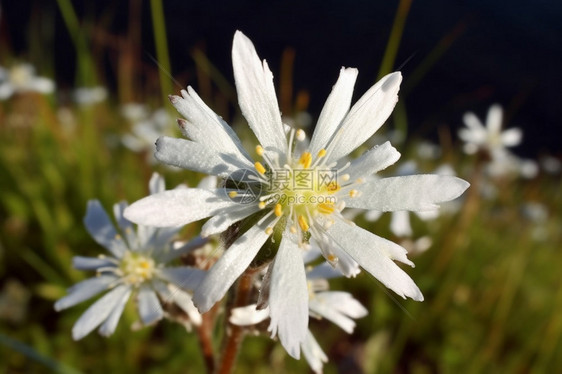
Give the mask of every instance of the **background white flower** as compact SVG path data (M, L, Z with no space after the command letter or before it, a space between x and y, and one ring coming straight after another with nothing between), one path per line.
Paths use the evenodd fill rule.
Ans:
M174 246L172 240L181 228L156 228L139 225L135 231L132 223L123 217L123 211L128 206L126 202L115 204L113 210L119 229L116 229L98 200L91 200L88 204L87 212L84 220L85 226L96 242L105 247L109 252L110 256L87 257L77 256L73 258L73 265L75 269L96 271L96 276L85 280L70 288L67 295L56 302L55 309L59 311L75 305L105 291L109 291L86 310L73 327L72 334L75 340L81 339L98 326L100 335L108 336L113 333L128 300L133 293L137 293L137 306L141 321L145 326L155 322L166 316L160 301L174 303L188 315L192 323L199 324L202 318L193 305L190 294L185 291L194 289L200 281L204 272L198 269L187 267L166 267L165 263L206 244L206 239L197 238L185 244ZM150 180L150 193L162 192L165 188L163 180L156 172Z
M36 76L35 69L31 64L25 63L14 64L9 70L0 66L0 100L4 100L9 98L15 94L29 92L36 92L45 94L52 93L55 87L54 82L48 78Z

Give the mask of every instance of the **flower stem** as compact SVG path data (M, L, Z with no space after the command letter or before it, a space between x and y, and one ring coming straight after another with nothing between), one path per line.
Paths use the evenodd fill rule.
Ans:
M215 365L214 360L214 353L211 333L213 328L214 318L214 313L206 313L202 315L202 321L201 325L197 328L197 332L199 340L201 350L203 354L205 365L207 369L207 373L213 373Z
M228 322L228 312L227 317L226 341L223 347L222 357L216 372L218 374L228 374L233 371L239 349L244 337L244 328L240 326L237 326ZM248 303L251 295L253 280L256 270L249 267L241 276L238 282L235 299L232 308L244 306Z

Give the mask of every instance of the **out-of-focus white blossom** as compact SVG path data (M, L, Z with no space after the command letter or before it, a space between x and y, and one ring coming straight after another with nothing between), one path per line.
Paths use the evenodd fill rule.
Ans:
M4 100L9 98L15 94L30 92L36 92L44 94L48 94L53 92L55 88L54 82L50 79L43 77L38 77L35 72L35 68L30 63L21 63L13 65L9 70L0 66L0 100Z

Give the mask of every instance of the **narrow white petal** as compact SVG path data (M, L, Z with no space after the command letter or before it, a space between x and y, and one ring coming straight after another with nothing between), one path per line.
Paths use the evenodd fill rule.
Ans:
M158 272L158 277L171 283L183 289L190 290L196 289L204 277L205 275L205 271L200 269L187 267L175 267L159 269Z
M200 325L202 321L201 315L193 304L191 295L183 291L172 284L167 284L158 280L153 282L153 286L160 296L164 303L174 303L186 313L193 324Z
M503 117L503 108L499 105L495 104L490 107L487 115L486 122L486 126L489 132L492 133L499 134L501 130Z
M209 217L224 209L238 205L227 196L223 189L210 190L190 188L165 191L166 192L148 196L134 203L126 209L124 214L126 218L141 225L159 227L167 227L184 225L193 222Z
M209 242L209 240L200 236L198 236L189 241L182 244L181 242L175 242L164 247L164 249L153 254L153 258L159 263L166 263L185 254L189 253L197 249L202 247Z
M127 285L120 285L115 288L98 300L85 311L72 328L72 335L74 340L79 340L88 334L103 322L108 317L115 307L117 305L123 302L123 300L129 298L131 291L131 287Z
M150 181L149 182L149 188L150 194L154 194L158 193L166 191L165 190L165 182L164 178L160 175L158 173L154 172L151 177Z
M319 293L317 297L311 298L310 303L310 308L311 312L324 318L330 321L335 324L343 330L349 334L353 333L356 324L353 320L344 314L333 308L333 305L328 304L323 301L321 293Z
M307 280L324 279L330 279L340 277L342 276L342 272L336 269L327 262L325 262L316 266L311 270L307 272Z
M412 235L412 228L410 222L410 216L408 211L396 211L392 213L391 218L390 229L395 235L404 237L404 236L408 237Z
M270 315L271 321L268 329L273 337L277 334L286 351L295 359L300 359L300 345L304 342L308 328L308 288L301 250L287 231L283 236L280 247L273 264L269 301Z
M362 144L376 132L384 123L390 115L394 107L398 100L398 93L402 77L400 72L395 72L384 77L366 92L360 100L354 105L337 130L328 147L326 163L332 161L336 161L347 155Z
M463 117L463 121L468 128L472 130L485 131L485 127L484 126L477 116L472 112L466 112Z
M314 372L316 374L322 374L323 364L328 362L328 358L319 345L309 330L307 329L306 338L302 345L302 350L305 357L310 367Z
M102 336L109 336L114 333L120 318L132 291L130 287L127 294L118 300L118 301L109 315L105 321L100 327L98 331Z
M510 128L501 133L501 139L503 146L507 147L511 147L519 145L521 143L523 134L522 133L521 129L517 128Z
M9 83L5 82L1 83L0 84L0 100L4 100L10 97L14 94L14 86Z
M358 158L352 161L349 167L344 172L350 175L350 180L355 180L361 177L369 176L385 169L389 166L394 164L400 157L400 153L387 141L381 145L373 147Z
M81 270L96 270L102 267L108 267L117 266L115 261L112 261L113 257L92 257L74 256L72 259L72 265L74 269Z
M211 175L204 178L198 183L197 188L204 189L215 189L219 186L218 184L218 180L216 176Z
M127 248L125 243L115 229L115 228L109 217L98 200L90 200L88 203L86 216L84 218L84 223L86 228L95 241L110 251L115 257L120 258Z
M287 144L277 100L273 83L273 76L265 61L262 64L251 41L241 31L236 31L234 38L232 54L234 75L240 108L250 127L260 143L266 150L270 149L280 154L286 154Z
M60 299L55 303L54 307L56 311L59 311L73 306L96 295L101 292L108 289L110 284L116 281L117 277L110 275L103 275L91 278L90 278L80 282L68 289L68 295Z
M407 259L407 251L399 245L375 235L357 226L353 226L337 219L335 224L330 227L328 234L362 267L387 287L403 297L409 297L418 301L422 301L423 297L421 292L410 277L399 267L392 260L396 260L413 266L413 263Z
M178 138L166 137L159 137L156 143L156 149L155 156L160 162L182 168L203 173L226 177L232 173L240 169L253 169L253 166L247 160L235 155L213 149L204 144Z
M433 210L437 208L437 203L449 201L454 199L461 195L468 187L469 183L459 178L450 176L428 175L415 175L411 176L405 176L393 177L375 180L370 181L357 187L361 194L356 197L346 199L346 207L359 208L370 210L387 211L409 210L414 211Z
M230 323L240 326L249 326L257 324L266 320L269 316L269 307L262 309L258 310L256 304L252 304L244 307L233 308L229 320Z
M187 137L196 142L204 145L215 150L220 150L226 153L236 155L237 158L248 159L247 154L242 145L237 135L225 121L208 107L191 87L186 90L182 90L182 97L176 96L170 96L170 101L178 111L187 121L178 121L182 131Z
M161 319L164 314L160 303L157 297L155 292L149 286L144 286L140 288L138 293L137 300L138 310L141 320L144 325L148 325Z
M353 94L353 90L357 76L358 70L354 68L341 68L338 80L334 86L324 106L320 115L311 140L309 148L311 153L315 156L321 149L325 148L328 142L335 132L349 110Z
M211 235L218 234L224 231L233 224L260 210L259 206L256 204L249 204L245 205L241 205L235 208L221 212L212 217L203 225L201 233L202 237L207 237Z
M54 90L55 86L53 81L49 79L41 77L35 77L30 83L29 81L29 85L28 89L34 91L46 94L52 93Z
M223 297L226 292L241 274L245 271L269 236L265 231L266 226L260 226L256 225L252 227L231 245L209 271L199 286L195 291L193 298L194 303L200 312L204 313Z
M117 222L119 229L124 235L129 247L135 247L139 245L137 236L132 223L124 217L124 210L128 207L128 203L125 201L123 201L118 203L114 204L113 209L114 216Z

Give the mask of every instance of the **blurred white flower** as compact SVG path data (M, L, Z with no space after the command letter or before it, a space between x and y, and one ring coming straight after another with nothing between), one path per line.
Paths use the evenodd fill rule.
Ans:
M462 119L467 127L459 130L459 137L465 142L464 149L466 153L471 154L475 153L480 150L484 150L489 152L492 158L502 155L506 148L513 147L521 143L522 137L522 131L518 128L512 128L502 131L503 110L499 105L495 104L490 107L486 120L485 127L473 112L467 112Z
M44 94L52 93L55 87L54 82L48 78L36 76L35 69L31 64L25 63L14 64L9 70L0 66L0 100L4 100L9 98L14 94L30 92L36 92Z
M172 240L181 228L156 228L139 225L135 231L132 223L123 217L123 211L127 206L127 202L115 203L113 210L119 229L116 229L98 200L91 200L88 204L87 212L84 220L85 226L96 242L105 247L109 252L110 256L87 257L77 256L73 258L73 265L75 269L95 271L97 276L85 280L70 288L67 295L56 302L55 309L59 311L68 308L88 299L104 291L109 291L88 308L75 324L72 331L73 338L78 341L99 326L100 335L109 336L114 332L124 308L132 293L137 293L137 306L140 318L144 325L154 323L166 316L160 300L166 303L174 303L188 315L191 322L196 325L201 322L201 317L192 302L191 295L185 291L194 289L203 277L204 271L189 267L165 267L166 263L206 244L206 239L198 238L181 245L174 245ZM165 188L163 179L155 173L150 181L151 193L163 192Z
M102 86L96 86L92 87L83 87L77 88L73 91L72 96L74 102L80 105L85 106L93 105L104 101L107 99L108 93L106 88Z
M242 112L260 143L254 148L261 161L254 161L244 149L238 137L230 127L202 101L190 86L170 101L187 120L178 120L182 131L188 140L160 136L157 142L156 158L162 162L190 170L227 178L224 189L188 189L165 192L147 197L131 205L125 212L127 218L142 225L177 226L211 217L203 226L202 235L218 234L240 221L247 223L246 227L209 271L194 293L194 301L200 312L206 312L221 299L236 280L250 265L263 246L273 264L271 279L270 312L272 332L279 331L280 338L291 355L298 357L300 344L306 340L308 320L308 293L301 253L312 239L317 242L325 258L346 276L353 276L345 269L355 269L358 264L401 297L422 301L422 293L410 277L394 261L412 265L404 248L354 225L342 216L341 211L346 207L385 211L426 211L435 209L438 203L458 198L470 184L456 177L432 175L415 175L365 181L366 177L381 171L398 160L401 154L388 142L373 148L351 162L347 162L347 156L373 135L385 122L395 106L402 77L398 72L387 75L372 87L351 107L352 94L358 70L342 67L339 78L325 104L308 147L301 147L306 138L302 130L291 129L287 134L281 119L271 73L266 62L260 60L251 41L240 32L236 32L232 50L234 73L239 102Z

